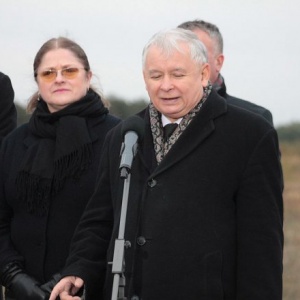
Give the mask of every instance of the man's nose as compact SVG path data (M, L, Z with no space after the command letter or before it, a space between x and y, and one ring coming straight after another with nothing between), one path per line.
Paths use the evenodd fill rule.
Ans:
M174 86L172 81L170 77L169 76L165 76L162 80L161 85L161 89L163 89L164 91L168 91L172 89L173 89Z

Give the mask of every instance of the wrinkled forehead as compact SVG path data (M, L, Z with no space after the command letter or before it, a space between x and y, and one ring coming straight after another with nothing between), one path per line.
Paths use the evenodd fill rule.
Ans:
M152 62L158 60L162 60L166 62L170 60L174 59L174 57L179 58L177 59L183 58L187 60L193 61L191 54L190 47L185 43L178 43L177 47L171 46L173 47L162 47L159 45L154 44L150 46L145 54L143 67L145 68L146 64L147 63ZM196 60L195 63L197 64Z
M161 46L163 45L154 44L149 47L148 52L148 53L151 51L156 51L156 53L160 53L160 55L162 55L166 57L170 57L171 56L175 53L177 52L191 57L191 52L190 47L187 43L178 41L176 44L168 44Z
M158 72L160 73L171 74L175 72L182 72L186 74L191 74L196 72L202 69L203 64L192 59L189 51L180 51L176 50L169 52L162 51L162 49L158 47L152 47L149 51L145 63L143 70L144 75L152 74Z

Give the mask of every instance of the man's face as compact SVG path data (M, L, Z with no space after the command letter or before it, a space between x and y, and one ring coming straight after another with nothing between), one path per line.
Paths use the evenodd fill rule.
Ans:
M223 64L224 58L223 54L217 54L214 42L207 33L199 29L194 29L193 32L197 35L199 39L205 46L207 50L208 60L208 62L210 66L211 72L210 77L210 81L212 84L216 82L217 79Z
M194 108L201 99L203 95L203 87L207 86L209 77L209 65L207 64L200 65L193 61L190 56L189 47L185 44L181 44L182 53L175 50L172 54L167 56L157 46L151 46L146 57L143 73L147 91L152 102L156 109L166 116L170 121L174 121L182 117Z

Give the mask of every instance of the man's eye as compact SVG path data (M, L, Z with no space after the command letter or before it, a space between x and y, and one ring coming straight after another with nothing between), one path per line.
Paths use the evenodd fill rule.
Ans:
M150 78L153 79L157 79L161 78L161 75L151 75Z
M181 73L174 73L173 76L179 78L180 77L184 77L185 75Z

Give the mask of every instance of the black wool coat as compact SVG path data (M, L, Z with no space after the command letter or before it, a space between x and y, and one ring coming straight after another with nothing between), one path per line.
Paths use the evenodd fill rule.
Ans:
M282 179L276 130L266 120L254 114L228 104L213 90L206 102L160 164L156 165L150 128L148 108L139 114L145 121L145 135L132 164L125 234L125 240L132 245L125 250L126 299L159 300L282 300L283 211L282 192ZM75 275L83 278L87 284L98 283L97 289L87 291L87 299L111 299L112 283L111 265L107 263L113 261L114 243L117 237L124 181L119 174L121 140L121 126L117 126L107 135L101 166L104 171L76 231L64 275Z
M3 138L14 129L16 128L17 124L17 114L16 109L14 103L14 91L9 77L1 72L0 73L0 145Z
M63 188L56 196L52 198L48 214L43 216L34 215L27 212L26 204L18 198L16 186L16 178L23 158L28 148L38 141L37 137L31 134L27 124L21 126L3 140L0 156L0 271L11 261L19 261L24 263L25 271L41 284L47 281L56 273L62 270L68 253L71 238L87 203L93 192L99 168L99 163L105 136L109 130L117 124L120 120L108 114L90 128L94 156L91 165L78 180L67 179Z
M230 104L247 110L263 117L267 120L269 121L269 123L273 125L273 117L271 112L267 109L261 106L249 101L232 96L228 94L226 88L225 82L224 79L220 89L218 90L218 94L225 98L228 104Z

